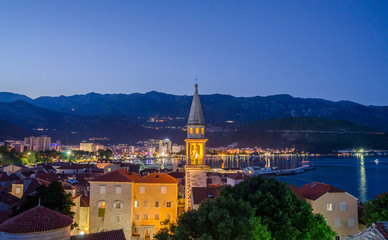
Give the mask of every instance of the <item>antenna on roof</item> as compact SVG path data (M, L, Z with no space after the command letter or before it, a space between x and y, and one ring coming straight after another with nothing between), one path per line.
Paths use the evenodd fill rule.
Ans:
M39 206L40 206L41 198L39 198L38 205Z

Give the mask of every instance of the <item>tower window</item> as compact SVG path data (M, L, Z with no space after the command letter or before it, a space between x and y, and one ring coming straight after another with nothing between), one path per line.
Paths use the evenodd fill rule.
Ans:
M199 128L196 128L196 132L195 130L196 134L199 134Z
M202 135L204 135L204 128L201 129Z
M190 128L190 134L193 134L193 130L194 129Z

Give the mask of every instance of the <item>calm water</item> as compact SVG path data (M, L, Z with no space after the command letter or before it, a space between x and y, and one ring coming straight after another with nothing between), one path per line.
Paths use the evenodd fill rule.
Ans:
M341 158L329 157L310 158L290 157L267 157L253 158L246 156L218 156L214 157L208 157L205 163L213 168L244 168L249 166L270 167L276 167L279 169L287 169L299 167L306 164L313 165L317 169L302 174L289 176L279 176L277 179L299 187L312 182L320 182L332 185L344 190L358 198L362 202L373 199L377 195L388 191L388 157L362 157L364 156L356 157ZM176 168L179 162L180 164L184 163L184 158L174 158L161 161L171 162ZM374 163L375 158L379 160L378 164ZM153 163L150 160L148 164Z
M362 202L373 199L375 196L384 192L388 192L388 157L364 157L337 158L327 158L323 157L319 158L309 158L310 164L316 167L316 170L311 171L298 175L276 177L277 179L299 187L314 181L330 184L344 190L358 198ZM373 161L378 158L378 165Z

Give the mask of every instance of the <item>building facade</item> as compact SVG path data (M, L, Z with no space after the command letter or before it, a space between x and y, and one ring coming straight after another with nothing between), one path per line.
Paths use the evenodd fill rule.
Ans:
M298 191L303 195L305 199L312 207L314 213L323 215L326 220L328 225L337 233L336 239L345 239L359 232L358 215L358 199L346 192L333 186L326 184L314 182L303 186Z
M136 180L140 178L140 175L128 171L124 169L121 169L108 173L89 182L90 184L90 194L89 221L90 233L100 232L121 229L122 228L127 239L131 239L132 227L132 217L133 211L132 207L133 189L133 185Z

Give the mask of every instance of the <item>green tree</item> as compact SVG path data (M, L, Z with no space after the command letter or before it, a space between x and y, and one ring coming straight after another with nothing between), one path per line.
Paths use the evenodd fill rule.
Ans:
M233 187L226 187L221 192L221 196L230 195L235 199L240 199L250 204L255 210L255 216L260 218L263 225L266 225L271 233L272 238L280 240L285 239L332 239L335 234L326 223L321 215L313 215L311 206L306 202L297 198L287 187L285 183L276 181L276 178L267 178L259 176L255 176L250 178L243 182Z
M113 153L111 149L107 149L103 150L99 149L101 150L98 150L98 155L100 158L109 159L113 157Z
M245 240L266 240L270 239L270 234L267 230L266 227L261 224L260 219L254 216L255 211L248 203L241 200L236 200L230 195L228 196L222 196L214 200L209 200L201 204L198 210L187 212L179 216L176 223L164 222L162 228L155 236L156 239L161 240L184 240L188 239L211 240L230 240L234 239Z
M16 149L10 149L6 146L1 146L0 149L0 166L4 165L17 164L21 164L23 163L21 159L18 156L15 150Z
M374 223L380 221L388 221L388 194L385 195L365 203L365 207L364 207L362 220L369 226L370 226Z
M71 211L71 208L76 205L71 199L71 194L66 194L63 187L61 183L57 181L53 181L48 187L42 185L36 188L36 194L32 196L28 196L25 202L18 208L14 208L13 211L12 216L15 216L21 213L38 205L40 198L40 205L44 206L48 208L74 218L75 212Z

